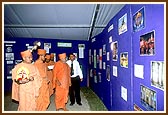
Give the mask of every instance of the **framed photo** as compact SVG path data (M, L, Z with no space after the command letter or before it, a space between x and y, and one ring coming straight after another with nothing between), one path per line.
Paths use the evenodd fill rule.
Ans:
M123 67L128 68L128 52L124 52L120 53L120 66Z
M106 55L106 44L104 44L103 47L103 55Z
M148 56L156 54L155 53L155 33L156 32L152 31L150 32L149 32L145 34L140 36L140 55L142 56L146 56L147 55Z
M111 45L112 53L112 57L113 61L117 61L118 57L118 42L116 40L114 43L113 41Z
M121 17L118 21L118 29L119 35L127 31L127 13Z
M133 16L133 31L136 32L144 28L145 26L145 20L144 11L144 7L142 8L136 12Z
M156 102L157 104L156 92L153 90L152 90L149 88L143 85L140 85L141 95L141 103L147 110L152 111L156 111L156 104L157 106Z
M110 81L110 65L107 65L106 70L106 77L107 81Z
M162 61L151 61L151 85L158 88L163 89L164 89L164 85L165 87L164 82L164 70L163 72L164 68L164 62Z

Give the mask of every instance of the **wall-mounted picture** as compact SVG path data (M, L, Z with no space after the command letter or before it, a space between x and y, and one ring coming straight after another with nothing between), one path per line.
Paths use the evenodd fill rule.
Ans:
M49 49L51 49L51 43L44 43L44 48L46 51L46 53L49 53Z
M103 47L103 55L106 55L106 44L104 44Z
M101 82L101 73L99 71L98 75L98 79L100 80L97 81Z
M14 60L14 53L5 53L6 60Z
M164 70L163 72L164 68L164 62L162 61L151 61L151 85L158 88L164 89Z
M136 32L144 28L145 26L144 22L145 23L144 9L144 7L142 8L133 15L133 31Z
M106 77L107 81L110 81L110 65L107 65L106 70Z
M118 42L116 40L114 43L113 41L111 45L113 46L111 46L112 50L112 57L113 61L117 61L118 57Z
M99 62L99 69L102 69L102 49L103 48L99 49L99 60L98 58Z
M90 77L93 77L93 71L94 70L90 69Z
M96 53L96 49L94 49L94 68L97 68L97 58Z
M94 83L97 83L97 77L96 70L94 70L93 73L94 79Z
M123 67L128 68L128 52L124 52L120 53L120 66Z
M141 91L141 103L147 110L152 111L156 111L156 104L157 106L156 102L157 98L156 100L156 92L155 91L150 89L147 87L143 85L140 85Z
M119 35L127 31L127 14L123 15L118 21L118 29Z
M155 32L153 31L151 32L150 32L140 36L140 55L142 56L146 55L144 56L149 55L154 55L155 53Z

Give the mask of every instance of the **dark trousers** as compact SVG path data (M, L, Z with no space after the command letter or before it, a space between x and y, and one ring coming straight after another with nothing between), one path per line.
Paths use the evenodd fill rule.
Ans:
M71 85L69 89L70 101L73 105L75 103L75 99L77 103L81 103L80 90L80 79L78 75L77 77L73 78L71 78Z

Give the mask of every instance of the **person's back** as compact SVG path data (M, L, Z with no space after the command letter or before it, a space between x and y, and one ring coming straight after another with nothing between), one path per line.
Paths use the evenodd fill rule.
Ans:
M43 49L38 49L38 53L39 57L35 62L34 64L38 69L40 74L41 80L42 78L42 82L39 92L39 96L36 101L37 102L37 106L36 110L39 111L46 111L48 106L49 106L50 101L49 90L49 82L47 74L47 67L45 63L44 64L46 51Z

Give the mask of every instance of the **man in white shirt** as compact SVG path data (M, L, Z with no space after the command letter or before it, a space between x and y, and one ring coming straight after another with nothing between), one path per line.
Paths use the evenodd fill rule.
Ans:
M78 105L82 105L81 101L80 90L80 82L83 81L83 76L82 71L80 67L79 63L76 59L75 61L75 56L72 52L72 54L70 54L69 61L68 59L67 64L70 66L71 70L71 85L69 89L70 101L71 102L70 105L71 107L74 103L75 105L75 99Z

